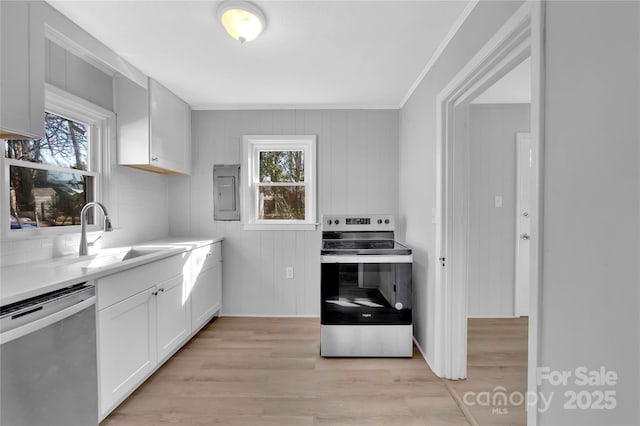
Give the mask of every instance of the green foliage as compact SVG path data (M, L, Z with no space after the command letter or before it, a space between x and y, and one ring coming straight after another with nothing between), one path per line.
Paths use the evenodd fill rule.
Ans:
M4 157L18 160L51 165L79 170L88 170L88 142L89 126L49 113L45 113L45 139L19 140L6 140Z
M81 210L85 202L85 196L84 192L73 191L72 192L57 190L55 195L51 199L48 210L49 217L53 219L51 225L63 225L70 217L72 226L76 224L76 218L79 218Z
M264 151L260 153L260 182L304 182L304 151Z
M304 187L299 185L283 186L272 186L268 183L290 183L295 184L304 182L304 151L262 151L260 155L259 179L262 184L260 188L261 210L261 218L275 220L305 220L305 200Z
M305 220L305 198L304 187L298 186L279 186L277 187L261 187L260 191L262 203L262 215L261 219L280 220Z
M34 216L37 211L35 189L50 189L56 192L49 202L38 202L43 206L48 204L47 210L51 220L41 217L41 225L63 225L71 217L71 224L75 224L82 206L86 200L83 177L72 170L88 170L88 148L89 126L46 112L45 117L45 138L26 140L4 140L4 154L6 158L60 167L69 169L69 173L32 168L27 166L10 166L10 182L11 202L9 208L13 215Z

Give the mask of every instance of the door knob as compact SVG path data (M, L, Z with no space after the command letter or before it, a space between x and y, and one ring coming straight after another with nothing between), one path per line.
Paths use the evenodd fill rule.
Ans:
M524 240L530 240L530 235L525 233L523 234L521 234L520 238Z

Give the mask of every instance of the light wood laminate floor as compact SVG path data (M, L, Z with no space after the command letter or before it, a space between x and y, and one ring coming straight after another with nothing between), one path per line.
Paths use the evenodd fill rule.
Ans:
M468 425L467 421L445 384L433 374L419 353L415 351L412 359L327 359L319 357L319 320L302 318L245 318L223 317L211 323L151 377L127 400L102 422L100 426L175 425L185 426L204 425L259 425L263 426L312 425L356 425L381 426Z
M524 337L525 349L524 368L520 359L522 347L522 327L505 323L469 322L469 381L442 381L434 375L416 349L411 359L323 358L319 357L319 320L303 318L250 318L225 317L214 320L152 376L127 400L102 422L100 426L186 425L257 425L272 426L303 425L408 426L519 424L521 417L514 408L508 415L496 416L474 407L464 407L469 420L459 407L463 393L469 390L491 390L500 384L514 389L526 385L526 326Z
M468 320L468 360L467 380L447 381L463 404L466 400L472 404L465 404L472 424L484 425L526 425L526 403L518 404L520 395L526 396L528 351L528 317L520 318L480 319L476 318ZM508 397L513 395L511 400L514 404L501 405L501 400L492 398L503 391ZM493 402L487 406L484 402L484 396L478 396L482 393L491 396Z

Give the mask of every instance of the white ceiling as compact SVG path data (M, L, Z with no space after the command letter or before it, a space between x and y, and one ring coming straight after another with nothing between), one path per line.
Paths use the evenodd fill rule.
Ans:
M219 1L79 1L51 0L51 5L146 74L161 82L196 109L253 108L398 108L422 71L467 5L468 1L378 0L339 1L335 0L257 1L267 17L266 31L253 42L241 44L227 35L215 17Z
M473 104L487 104L510 103L531 103L531 63L530 58L527 58L485 91L471 102Z

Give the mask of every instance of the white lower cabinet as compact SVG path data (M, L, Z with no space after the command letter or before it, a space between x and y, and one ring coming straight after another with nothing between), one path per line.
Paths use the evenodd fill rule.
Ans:
M155 287L143 291L122 301L100 311L98 315L99 327L99 359L100 399L101 415L105 415L107 411L122 399L152 371L157 364L156 323L156 306Z
M188 303L184 277L181 275L158 285L157 292L157 338L158 360L162 361L168 356L172 354L187 339L191 332L191 308L190 303Z
M100 420L102 420L152 373L185 343L221 309L222 274L221 244L219 242L101 278L97 280L98 337L100 402Z
M220 243L216 243L205 247L194 250L192 256L192 277L193 287L191 291L191 321L193 330L197 330L207 323L221 307L222 295L222 260L221 256Z
M220 310L221 301L222 268L221 263L205 271L202 271L195 280L192 292L192 309L191 322L194 330L199 328L206 324L216 312Z

